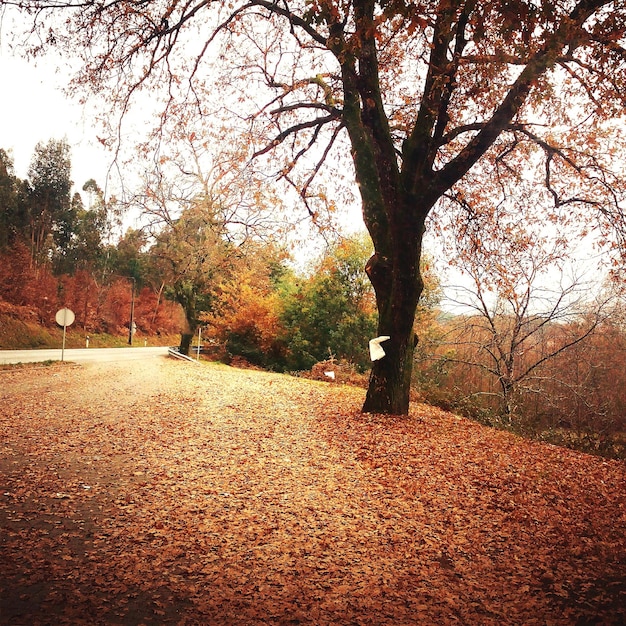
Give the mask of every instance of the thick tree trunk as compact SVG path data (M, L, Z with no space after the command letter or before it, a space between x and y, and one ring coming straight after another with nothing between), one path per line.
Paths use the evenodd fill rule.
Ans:
M375 290L379 315L378 335L391 337L381 345L386 355L373 363L366 399L362 412L404 415L408 414L414 349L417 343L417 338L414 332L414 323L417 305L423 289L423 283L419 269L423 229L421 225L415 232L406 232L398 239L391 259L384 259L377 253L369 260L366 270Z
M409 408L412 366L415 343L412 327L409 332L395 332L391 339L382 344L386 354L382 359L374 362L372 369L366 398L362 412L402 415L408 414Z
M198 325L197 319L195 294L189 292L183 289L175 287L176 299L182 307L185 315L185 327L181 332L181 339L179 347L179 353L189 356L191 343Z
M195 333L183 332L181 335L181 340L179 348L180 353L188 356L190 351L191 343Z
M378 73L377 43L374 35L374 3L355 3L354 7L360 46L357 55L343 38L343 26L338 25L328 43L341 65L344 94L343 120L350 137L355 173L362 201L363 219L374 244L375 252L366 269L375 290L379 317L378 334L391 337L382 346L386 354L382 359L374 362L363 412L389 414L408 414L410 387L415 340L413 328L417 304L424 288L419 269L425 218L442 192L432 188L432 170L426 159L428 151L415 150L416 145L423 146L423 137L432 137L432 128L410 140L406 170L399 168L397 151L383 102Z

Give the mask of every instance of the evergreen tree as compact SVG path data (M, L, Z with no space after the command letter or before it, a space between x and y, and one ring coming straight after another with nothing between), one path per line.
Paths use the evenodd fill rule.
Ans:
M11 244L20 228L19 220L18 201L18 188L19 180L14 176L13 165L13 161L9 154L4 150L0 148L0 250L5 249Z
M69 246L76 224L76 207L72 205L70 193L72 184L70 176L71 172L70 148L66 140L53 140L37 144L28 173L30 187L28 194L28 232L32 255L35 260L41 261L50 258L58 248L65 249Z
M375 336L377 320L374 294L363 268L371 253L365 237L344 240L332 247L316 266L310 278L301 282L288 298L284 313L284 322L287 330L291 369L309 369L314 363L325 360L331 352L335 357L350 361L362 369L369 367L368 341Z

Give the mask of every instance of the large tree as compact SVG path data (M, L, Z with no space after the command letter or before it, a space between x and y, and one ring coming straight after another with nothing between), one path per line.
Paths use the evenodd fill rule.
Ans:
M366 268L376 293L380 334L391 336L385 345L386 357L374 363L364 410L387 413L407 413L414 346L414 314L423 289L419 268L427 219L435 206L470 205L476 193L499 177L534 176L546 191L536 201L544 204L546 221L574 215L573 221L597 218L605 232L622 221L623 188L611 168L621 146L610 120L624 117L626 8L621 0L552 0L533 3L526 0L234 0L228 3L202 0L165 0L158 2L51 0L6 2L34 10L34 26L45 31L35 44L55 42L84 57L81 84L109 92L125 112L139 90L159 85L165 88L164 104L172 116L182 100L192 101L199 116L208 114L202 102L209 88L222 89L224 104L254 129L254 155L288 155L279 174L298 188L313 216L325 198L313 188L314 178L349 147L362 203L363 218L376 248ZM73 13L57 19L61 7Z
M230 257L233 253L230 245L220 237L212 207L201 203L187 209L160 232L150 252L159 264L164 282L169 285L169 292L173 299L181 305L185 318L185 326L182 330L179 351L183 354L189 354L192 339L201 321L201 315L210 312L221 282L228 274Z
M39 142L36 146L28 172L29 183L28 204L28 231L32 256L36 261L44 261L58 249L64 250L68 248L76 225L76 206L72 204L71 191L71 164L70 147L67 141L50 139L47 143Z
M132 205L140 210L144 230L155 242L149 252L154 260L153 272L166 290L181 306L185 315L185 327L181 333L180 352L188 354L193 336L204 317L212 312L216 297L231 278L235 267L250 241L276 237L280 229L279 210L280 203L257 179L254 173L240 166L240 150L234 145L208 148L211 143L207 135L200 137L181 126L172 129L171 141L162 151L158 166L145 173L141 192L132 197Z
M20 231L21 227L18 208L18 191L19 181L14 174L13 164L13 160L5 150L0 148L0 250L4 249L12 243Z

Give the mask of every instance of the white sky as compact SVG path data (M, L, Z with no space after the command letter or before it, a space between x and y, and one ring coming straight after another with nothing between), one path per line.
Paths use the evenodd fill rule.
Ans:
M65 96L63 90L69 79L68 73L58 70L54 61L43 59L35 63L14 56L3 46L0 38L0 76L8 87L0 97L0 147L8 152L13 159L15 174L19 179L26 179L36 144L41 141L66 139L71 147L72 179L74 183L74 191L82 192L83 184L92 177L108 196L116 193L119 187L117 171L108 172L114 157L98 140L99 129L90 115L89 108ZM347 232L364 229L358 207L346 217L343 225ZM132 128L127 128L128 144L133 142L133 133L141 133L141 122L143 115L133 115ZM129 214L125 219L123 229L138 226L138 216ZM317 246L311 246L316 255L323 243L321 237Z
M72 177L76 190L80 191L84 183L92 177L104 189L107 173L112 157L97 140L97 131L90 118L89 111L79 104L66 98L62 92L67 80L52 67L44 65L37 66L15 57L0 47L0 76L5 87L0 98L0 147L12 154L16 176L24 180L38 141L46 142L51 139L66 139L71 147Z

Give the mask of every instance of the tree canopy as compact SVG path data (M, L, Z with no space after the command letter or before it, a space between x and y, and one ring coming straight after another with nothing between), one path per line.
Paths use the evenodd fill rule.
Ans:
M376 316L372 290L363 272L363 267L371 253L369 242L360 237L345 240L331 247L321 260L314 266L312 274L308 280L299 282L287 302L283 316L287 328L291 329L289 347L294 369L310 369L315 363L327 360L330 355L353 363L357 368L366 369L368 362L367 340L376 332Z
M434 208L471 218L474 210L509 201L511 189L521 186L534 196L546 222L577 227L584 223L598 229L600 242L622 244L624 187L619 164L625 149L615 125L623 122L626 69L626 8L618 0L564 0L533 3L526 0L390 0L236 1L227 3L192 0L153 3L51 0L6 2L30 11L33 26L32 53L56 44L81 57L84 63L75 85L106 94L123 115L142 90L161 88L163 108L157 122L163 131L171 116L186 120L190 125L222 109L231 126L250 132L250 155L263 160L298 190L313 217L338 201L316 187L316 181L333 187L336 158L352 154L351 174L361 195L363 218L376 250L366 266L376 294L380 335L388 335L385 358L374 363L364 411L406 414L415 337L412 324L423 287L419 269L423 235Z

